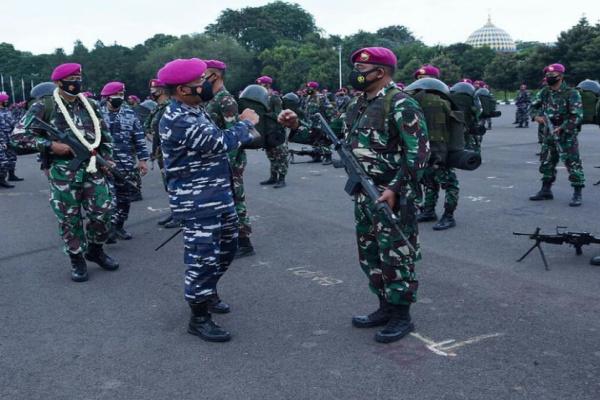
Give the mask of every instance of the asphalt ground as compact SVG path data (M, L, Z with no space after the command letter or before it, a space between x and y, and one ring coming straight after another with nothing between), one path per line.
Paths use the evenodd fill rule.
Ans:
M318 164L292 164L286 189L263 188L257 183L268 175L268 162L263 151L251 151L245 180L257 255L236 260L219 284L222 298L232 305L232 313L214 318L233 333L233 341L223 344L207 343L185 332L190 311L183 299L182 237L177 238L156 253L153 249L174 231L159 228L155 222L166 212L167 202L156 168L144 180L144 201L134 203L128 226L135 239L108 246L108 253L120 260L121 269L110 273L90 264L90 280L83 284L70 282L68 258L62 253L56 221L48 205L48 185L32 155L19 158L17 173L26 179L14 189L0 191L0 399L437 399L600 399L600 268L589 265L590 256L600 254L600 246L586 246L582 257L566 246L544 245L551 271L546 271L536 251L521 263L515 262L533 243L525 237L514 237L512 231L531 232L538 226L550 234L559 225L600 234L598 211L600 188L591 184L599 179L600 130L586 125L579 138L587 181L582 208L568 208L571 191L564 168L560 168L553 201L531 203L527 197L539 189L536 127L514 129L514 106L502 106L504 116L495 120L483 143L484 164L476 172L459 172L461 189L456 228L434 233L431 223L420 225L423 257L417 268L420 282L419 301L412 309L417 332L397 343L384 345L373 342L374 331L351 328L350 316L374 310L376 302L359 267L354 234L352 200L344 193L345 172Z

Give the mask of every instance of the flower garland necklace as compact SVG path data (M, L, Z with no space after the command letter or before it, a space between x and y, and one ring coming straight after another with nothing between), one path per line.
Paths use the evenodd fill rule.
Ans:
M53 97L67 124L73 133L82 144L90 151L91 155L89 163L86 169L87 172L93 173L97 172L96 161L96 155L98 146L100 145L101 137L100 123L94 111L86 97L81 92L77 96L84 105L93 122L95 137L93 143L89 143L82 132L78 129L65 106L62 99L59 94L59 88L56 88L53 93Z

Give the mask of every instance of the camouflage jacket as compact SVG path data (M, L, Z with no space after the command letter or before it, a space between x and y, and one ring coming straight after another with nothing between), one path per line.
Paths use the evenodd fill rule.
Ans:
M355 155L367 173L372 177L376 184L386 187L398 193L410 182L417 182L421 177L423 171L427 166L430 153L430 147L426 122L423 112L417 101L400 92L393 95L389 114L385 115L385 98L387 93L397 87L391 82L376 95L377 96L370 100L364 95L355 98L349 105L346 113L342 115L346 128L345 136Z
M310 120L313 115L317 113L321 113L324 117L328 121L332 119L335 115L335 110L333 106L326 97L319 94L314 94L306 98L303 104L303 112L306 119Z
M144 123L144 130L146 134L152 139L152 157L154 158L158 156L160 144L160 135L158 134L160 121L165 111L169 101L168 100L163 103L158 104L156 108L152 111Z
M9 110L3 107L0 111L0 148L5 148L8 144L10 137L11 133L15 127L16 121L13 116L13 113Z
M531 97L529 91L519 91L519 93L515 101L516 106L520 109L526 109L530 106L531 102Z
M47 154L52 141L48 137L45 132L36 129L24 128L31 120L35 116L51 124L59 130L71 135L77 140L68 125L57 105L52 99L42 98L34 103L17 125L13 133L13 139L17 138L24 142L35 143L37 150ZM51 156L49 162L51 179L63 181L75 181L82 182L88 162L83 162L77 171L70 171L67 167L72 156ZM93 122L85 107L78 98L72 102L64 102L66 108L78 129L83 132L88 142L93 142L95 137ZM100 123L101 142L98 148L98 153L108 160L112 160L112 139L94 101L90 103ZM50 114L46 112L46 104L51 106ZM50 116L45 120L46 115Z
M111 135L113 142L113 158L117 169L126 172L134 171L136 167L136 159L146 161L149 157L145 138L140 121L133 110L128 106L124 104L116 112L109 110L106 104L100 109L101 113Z
M546 86L538 92L531 105L531 117L547 115L556 128L560 127L562 132L569 133L576 133L583 120L583 109L581 95L576 89L570 88L564 81L556 91Z
M207 104L206 109L213 121L219 129L227 129L233 126L237 122L239 121L239 112L238 105L233 96L227 91L225 87L222 87L212 100ZM244 150L241 148L231 151L229 154L229 159L233 163Z
M213 122L204 108L188 106L176 100L171 100L160 121L159 128L171 209L176 220L202 218L221 214L226 211L234 211L234 206L231 187L231 173L227 153L252 140L251 130L254 126L248 121L237 122L230 129L220 130Z

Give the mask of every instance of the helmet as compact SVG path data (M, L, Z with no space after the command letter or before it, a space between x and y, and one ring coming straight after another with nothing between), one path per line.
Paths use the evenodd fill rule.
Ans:
M578 84L577 87L578 88L583 90L592 92L597 95L600 95L600 85L597 81L589 80L591 79L586 79Z
M251 84L244 89L240 95L240 99L244 99L256 102L262 105L267 109L269 109L269 95L267 89L259 85L255 84Z
M491 95L490 92L487 88L483 87L482 87L478 89L477 90L475 93L476 96L489 96Z
M140 102L140 106L145 108L149 110L150 111L154 110L157 106L157 104L155 101L147 99L148 100L144 100L141 104Z
M409 85L404 88L405 92L417 91L418 90L435 91L446 95L450 95L450 90L446 84L440 80L433 78L423 78L415 81Z
M283 108L294 108L299 107L300 103L300 98L294 93L291 92L286 94L282 97Z
M469 95L472 96L475 94L475 90L474 86L466 82L458 82L449 89L453 93L464 93Z
M32 88L30 94L31 98L37 99L43 97L52 95L53 92L57 86L53 82L49 81L51 82L43 82L38 84Z

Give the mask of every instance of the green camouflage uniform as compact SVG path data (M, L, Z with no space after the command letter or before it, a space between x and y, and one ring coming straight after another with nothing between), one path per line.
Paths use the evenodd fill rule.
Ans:
M573 187L584 187L585 182L582 164L579 153L577 136L579 131L579 127L583 119L583 110L581 96L577 89L569 88L564 81L556 91L546 86L539 91L531 105L531 113L533 117L547 115L555 128L560 128L558 135L550 133L544 135L541 154L541 164L539 170L542 175L542 182L552 184L556 178L556 166L559 160L563 160L569 175L569 180Z
M399 213L403 224L403 232L415 249L414 253L410 252L405 242L378 214L373 204L368 197L361 193L355 197L355 216L359 261L362 269L369 279L369 286L374 293L385 298L391 304L408 304L415 301L418 287L415 270L415 262L421 259L418 236L415 202L418 182L427 163L430 153L426 122L422 110L416 101L398 90L394 82L390 82L376 97L370 100L363 96L354 99L342 116L350 130L346 135L346 141L350 144L357 159L381 191L388 188L407 197L409 205ZM389 96L390 113L386 116L386 95Z
M110 221L111 199L106 179L100 170L94 174L86 171L89 162L83 162L77 170L73 171L68 168L72 156L60 156L52 155L50 159L48 175L50 186L50 203L59 223L59 232L64 242L64 249L67 254L78 254L86 251L88 243L102 244L106 241L108 234ZM15 130L16 135L34 140L39 151L48 151L51 142L42 131L29 129L25 130L24 126L35 116L41 119L45 119L45 101L41 100L33 104ZM79 130L83 132L88 142L94 142L94 129L92 120L82 103L77 98L73 103L63 102ZM100 122L102 139L97 152L109 161L112 157L111 137L94 103L91 103ZM46 120L58 129L72 134L58 108L54 103L54 109ZM81 208L85 209L85 216L88 220L84 234L83 219Z
M160 146L160 136L158 132L159 124L160 120L162 117L168 104L168 99L162 103L158 104L157 107L152 110L144 123L144 131L146 135L152 138L151 160L156 161L160 169L163 182L166 189L166 180L164 170L164 162L162 152Z
M327 121L331 121L335 116L335 109L325 96L316 93L308 96L304 99L303 106L303 113L307 121L311 121L313 115L320 112ZM313 133L314 136L318 138L315 146L319 148L322 155L327 155L328 156L332 154L330 147L331 143L326 139L324 134L318 133Z
M276 147L267 149L265 151L270 163L270 170L271 176L280 179L285 178L289 165L289 153L287 139L284 143ZM277 117L282 110L282 102L278 95L269 95L269 110Z
M247 156L244 148L239 148L228 153L229 162L232 170L233 196L235 207L239 220L240 225L239 230L239 238L249 238L251 235L251 227L247 209L246 202L243 178L244 171L247 164ZM206 106L206 109L219 129L229 129L239 121L239 117L238 105L233 96L223 87Z

